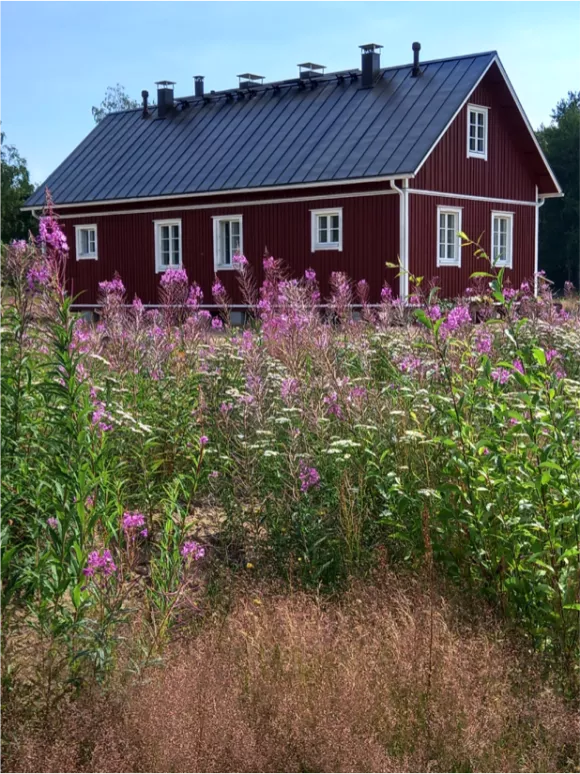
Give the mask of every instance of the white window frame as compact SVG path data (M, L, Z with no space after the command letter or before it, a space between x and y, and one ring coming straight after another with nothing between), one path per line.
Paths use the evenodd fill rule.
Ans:
M493 265L498 267L513 268L513 240L514 212L498 211L492 211L491 216L491 252L490 254ZM495 261L494 228L495 220L501 218L505 219L508 223L507 238L506 255L501 260Z
M335 208L311 210L311 252L332 250L342 252L343 248L343 207ZM339 229L339 237L338 242L332 242L322 243L318 241L318 219L322 216L338 216L339 220L338 231Z
M226 263L222 262L221 227L222 222L239 222L239 253L243 256L243 216L240 214L234 214L232 215L227 215L213 216L213 237L214 271L223 271L236 270L237 266L233 261L233 253L231 263Z
M437 267L451 266L461 268L461 237L457 234L462 231L462 207L452 207L440 204L437 208L436 235L436 241L437 259L436 263ZM443 258L440 257L440 216L443 215L454 215L457 220L457 227L455 233L455 251L456 255L453 259ZM446 240L445 245L449 244ZM445 229L447 232L447 225Z
M183 264L182 253L183 255L182 234L182 223L181 219L173 218L174 219L154 220L155 262L156 273L163 273L169 269L181 269ZM161 259L161 226L178 226L179 232L179 263L166 265L162 264Z
M76 260L98 260L98 243L97 224L80 224L75 226ZM82 253L82 231L94 230L95 253Z
M488 135L489 115L488 117L489 108L487 107L473 104L467 104L467 157L487 160L488 156ZM483 115L483 125L484 131L483 144L484 148L483 151L471 150L470 147L470 138L471 116L472 114Z

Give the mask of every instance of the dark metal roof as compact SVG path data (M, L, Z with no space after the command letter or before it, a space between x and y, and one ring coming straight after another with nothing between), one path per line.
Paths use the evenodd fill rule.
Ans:
M148 118L143 118L141 109L108 114L28 200L26 206L42 206L47 185L56 204L121 200L143 197L177 196L186 194L349 180L413 173L496 56L495 52L486 53L421 63L422 75L412 78L412 65L386 68L372 88L362 89L358 70L327 74L305 82L296 79L257 86L250 90L209 93L200 98L185 97L170 116L159 120L153 107Z

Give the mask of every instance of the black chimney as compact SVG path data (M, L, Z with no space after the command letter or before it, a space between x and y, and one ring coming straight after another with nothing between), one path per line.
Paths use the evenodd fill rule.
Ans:
M421 70L419 66L419 53L421 49L421 44L418 42L413 42L412 46L413 54L413 64L412 77L417 77L421 74Z
M204 76L196 75L198 76L194 76L194 91L195 97L204 97Z
M383 46L376 44L360 45L362 51L361 58L362 88L371 88L379 77L380 71L380 50Z
M143 90L141 93L143 104L142 102L143 108L142 117L145 118L149 116L148 103L149 92L147 90Z
M174 89L173 91L174 82L166 81L156 82L157 88L157 98L158 118L164 118L172 111L174 104Z

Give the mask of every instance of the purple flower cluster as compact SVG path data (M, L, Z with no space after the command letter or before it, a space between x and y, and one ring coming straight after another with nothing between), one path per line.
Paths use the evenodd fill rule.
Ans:
M300 384L298 380L294 378L288 378L283 380L281 387L281 396L284 401L288 401L291 396L296 394L299 390Z
M429 307L427 311L427 316L433 321L435 321L441 317L441 311L439 305L436 304Z
M212 318L211 327L215 330L219 330L223 329L223 321L218 317L214 317Z
M263 267L265 271L271 270L275 268L276 262L274 257L273 256L269 256L263 260Z
M49 267L45 262L31 267L28 271L26 277L27 284L29 291L33 292L40 289L48 283L51 275Z
M10 244L10 248L17 253L21 253L26 251L28 245L26 241L21 239L22 240L13 240Z
M402 373L408 373L410 374L420 369L422 365L421 359L412 355L407 355L399 364L399 368Z
M335 416L340 419L342 418L342 411L339 402L338 395L336 391L331 391L328 395L324 397L323 402L327 407L328 413Z
M475 344L476 350L479 354L484 354L489 355L492 349L493 339L491 335L486 333L479 333L476 339Z
M107 548L101 554L97 551L93 551L89 554L87 566L83 571L84 575L88 577L92 577L100 574L106 577L108 577L114 573L117 569L111 553Z
M305 272L305 277L306 281L311 282L317 281L316 280L316 272L312 269L307 269Z
M185 269L174 269L170 268L163 273L160 280L160 285L166 288L173 285L187 285L188 281L187 273Z
M195 541L186 541L183 545L180 552L183 558L189 558L194 560L198 560L202 559L205 555L205 548Z
M235 254L232 259L233 264L239 267L245 266L249 263L248 262L247 258L242 254Z
M148 536L148 531L145 527L145 518L143 514L136 512L124 512L122 520L122 525L123 529L131 539L135 538L135 532L139 529L139 535L145 538Z
M524 373L524 367L522 361L519 359L515 359L513 362L513 366L515 370L522 374Z
M504 385L509 379L511 375L510 371L504 368L500 367L495 369L491 372L491 376L493 380L497 382L501 385Z
M57 528L59 523L58 519L54 517L49 517L47 520L47 524L53 529Z
M65 253L69 251L67 240L65 235L62 231L56 219L51 216L45 216L40 219L39 226L39 231L38 242L55 251L61 253Z
M99 432L107 432L111 430L113 426L102 420L110 420L110 416L106 410L106 404L101 401L94 401L95 411L92 413L91 422L94 428L95 426Z
M444 325L447 331L451 332L456 330L463 325L472 323L471 315L468 308L464 306L457 306L450 310L445 321Z
M104 281L100 282L98 286L100 292L107 295L110 294L125 295L126 289L120 277L114 277L114 279L109 281Z
M313 487L319 487L320 483L320 476L318 472L314 467L309 467L303 460L299 460L299 477L301 484L300 488L302 492L306 492Z

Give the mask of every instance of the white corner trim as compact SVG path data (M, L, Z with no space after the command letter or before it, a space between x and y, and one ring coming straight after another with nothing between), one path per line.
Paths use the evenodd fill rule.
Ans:
M490 232L491 246L491 257L493 265L502 268L513 269L513 244L514 222L514 212L491 210L491 228ZM507 243L507 255L503 261L494 262L494 256L493 252L494 248L494 221L496 217L503 217L509 221L509 229Z
M390 185L393 191L399 194L399 248L398 255L400 267L399 276L399 298L406 303L409 295L409 258L408 254L409 238L409 200L408 196L409 190L407 180L402 180L402 189L396 186L395 181L391 181Z
M436 232L436 267L452 267L461 268L461 246L462 240L458 233L462 231L462 208L444 205L437 205ZM439 252L440 242L440 214L454 214L457 218L457 227L455 237L455 246L457 258L452 260L440 258Z
M539 251L539 210L545 202L545 198L538 199L535 214L535 235L534 258L534 293L536 297L538 294ZM536 195L538 198L538 188L536 185Z
M467 135L466 139L467 147L467 158L473 158L487 161L488 157L489 116L489 107L479 105L472 103L468 103L467 108L467 119L466 123L467 129ZM470 128L471 124L470 119L470 113L472 112L481 113L484 115L484 150L482 154L476 151L471 151L470 146Z
M334 251L343 252L343 207L331 207L329 208L310 210L311 216L311 252L328 251ZM338 216L339 220L339 241L336 243L318 243L318 216Z
M77 261L84 260L98 260L98 230L96 224L79 224L74 226L75 230L75 243L76 259ZM95 233L95 254L81 254L81 231L89 229L93 229Z

